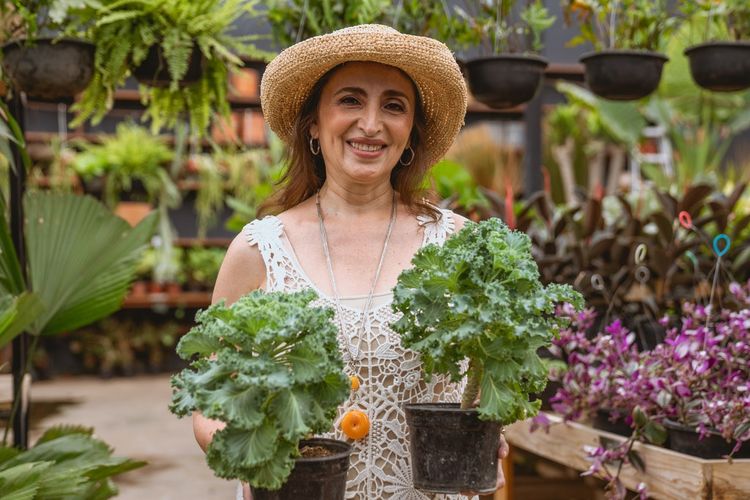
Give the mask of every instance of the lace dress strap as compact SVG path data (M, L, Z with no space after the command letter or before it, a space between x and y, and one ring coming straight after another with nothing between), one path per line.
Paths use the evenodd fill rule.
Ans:
M451 210L437 207L441 215L439 219L435 220L430 216L425 214L421 214L417 216L418 223L424 228L424 245L435 243L441 246L446 240L455 230L455 219L454 214Z
M283 224L278 217L270 215L260 219L256 219L244 226L242 231L248 243L252 246L257 245L263 259L266 270L266 291L281 291L287 281L287 276L292 267L292 262L282 242L283 230Z

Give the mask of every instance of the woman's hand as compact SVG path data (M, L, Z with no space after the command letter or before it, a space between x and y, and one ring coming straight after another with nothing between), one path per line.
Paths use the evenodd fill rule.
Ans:
M501 432L498 450L497 481L495 491L496 491L504 487L505 483L505 479L501 461L508 456L509 451L509 447L505 438L503 429ZM469 491L460 493L470 498L479 494L478 493ZM486 495L495 493L494 492L486 492L482 494Z

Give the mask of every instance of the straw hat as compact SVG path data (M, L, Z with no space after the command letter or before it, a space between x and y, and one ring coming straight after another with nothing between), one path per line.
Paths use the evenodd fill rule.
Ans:
M444 156L463 124L467 103L467 90L462 74L450 50L442 43L432 38L403 34L388 26L370 24L351 27L305 40L282 51L266 68L261 81L261 103L264 116L271 129L288 144L292 139L296 117L315 84L327 71L344 62L357 61L370 61L397 67L411 77L418 89L426 119L426 156L430 166Z

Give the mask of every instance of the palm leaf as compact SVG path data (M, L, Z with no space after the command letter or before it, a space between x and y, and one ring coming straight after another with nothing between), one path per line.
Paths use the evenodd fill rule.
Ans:
M11 342L15 337L28 328L43 311L43 305L37 295L29 292L25 292L16 297L7 296L3 297L0 307L0 348Z
M21 272L20 264L17 255L11 236L9 227L4 215L6 211L5 201L0 193L0 286L5 293L13 295L18 295L23 292L26 288Z
M115 312L120 306L135 273L135 264L155 228L157 214L151 214L135 228L131 228L125 221L114 215L103 205L91 197L62 193L30 193L25 196L26 234L31 289L38 294L45 308L30 330L35 333L52 334L81 327Z

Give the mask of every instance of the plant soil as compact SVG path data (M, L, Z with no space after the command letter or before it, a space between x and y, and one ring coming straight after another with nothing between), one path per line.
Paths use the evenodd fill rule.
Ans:
M308 458L319 457L327 457L333 455L334 452L331 450L322 446L302 446L300 449L300 453L302 457Z

